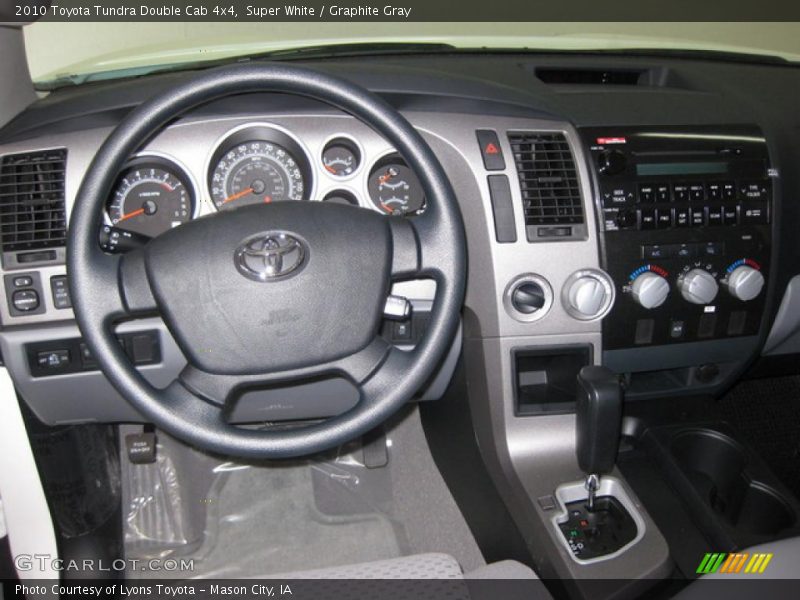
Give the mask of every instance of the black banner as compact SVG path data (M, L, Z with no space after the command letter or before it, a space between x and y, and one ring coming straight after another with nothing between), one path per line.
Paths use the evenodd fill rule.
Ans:
M610 21L620 22L773 21L800 21L800 2L788 0L603 0L412 0L137 0L0 0L0 21L23 23L37 20L101 22L105 21L252 22L528 22Z

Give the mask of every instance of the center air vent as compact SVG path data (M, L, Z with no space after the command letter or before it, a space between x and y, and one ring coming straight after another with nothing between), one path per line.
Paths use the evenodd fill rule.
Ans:
M528 239L532 241L552 237L572 238L585 236L584 214L575 162L567 140L563 133L509 132L508 136L518 173Z
M66 150L57 149L23 154L6 155L0 159L0 242L3 251L20 251L64 246L66 234L65 213L65 172Z

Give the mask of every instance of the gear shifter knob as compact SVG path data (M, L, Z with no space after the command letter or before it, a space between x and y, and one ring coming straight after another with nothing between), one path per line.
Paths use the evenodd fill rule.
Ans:
M600 475L610 472L615 464L620 437L623 393L617 375L607 368L599 366L587 366L582 368L577 378L576 419L576 453L579 466L586 474Z

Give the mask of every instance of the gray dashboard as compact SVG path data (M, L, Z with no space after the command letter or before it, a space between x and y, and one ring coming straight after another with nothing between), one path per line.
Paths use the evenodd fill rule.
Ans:
M711 122L713 101L728 89L717 80L714 92L692 82L700 72L676 63L665 66L683 74L684 84L675 88L602 91L574 86L553 90L532 82L532 66L528 58L477 57L468 76L465 61L439 59L423 65L410 58L404 65L388 60L390 77L381 76L380 62L325 64L327 70L347 75L395 103L429 143L449 175L460 204L467 232L469 268L463 327L445 363L420 398L433 399L441 396L453 373L463 340L482 340L504 355L493 359L509 381L514 375L510 355L516 348L537 349L585 346L595 364L608 360L621 373L644 372L664 365L691 368L709 360L721 360L732 365L714 385L686 385L682 393L722 389L759 351L768 333L766 324L758 336L741 340L738 346L704 342L679 349L654 348L603 358L602 323L610 304L590 315L576 315L567 296L577 280L587 276L600 285L607 281L602 265L602 225L598 221L600 201L592 165L579 136L578 124L621 123L634 117L623 109L634 107L638 121ZM281 131L296 141L312 166L310 200L315 201L335 190L346 190L370 210L366 178L372 165L393 151L385 140L354 119L305 101L268 103L256 96L207 107L169 126L141 150L141 154L169 159L184 168L195 189L198 216L215 211L206 184L211 159L221 140L234 129L253 124ZM70 308L55 308L52 293L43 294L44 310L38 314L12 317L5 289L0 307L0 349L19 392L41 420L51 424L81 421L136 421L140 419L97 371L34 377L24 348L29 344L80 337ZM158 77L137 89L128 81L94 90L65 90L64 106L59 105L59 92L39 102L0 132L0 156L56 148L67 149L65 188L67 215L74 202L84 171L118 117L141 97L168 86L175 76ZM575 164L585 227L576 237L529 242L524 219L525 209L509 131L563 134ZM270 390L250 399L237 418L243 421L324 417L344 410L357 400L341 383L319 382L289 389ZM161 347L160 361L139 368L154 385L167 385L186 362L160 319L126 323L119 332L156 331ZM343 180L330 177L317 160L326 143L337 136L353 140L363 156L359 170ZM778 168L798 150L786 150L766 111L759 106L735 107L726 99L715 116L730 122L757 122L763 126ZM508 301L515 282L536 279L546 292L545 306L531 319ZM490 176L509 180L507 209L514 241L498 241L497 208ZM392 292L407 297L423 312L436 291L430 280L399 283ZM506 162L502 168L487 169L476 135L477 130L494 131ZM35 271L44 282L66 273L62 253L54 264L29 264L20 269L4 256L3 275ZM797 332L800 317L785 309L779 330ZM773 288L779 302L787 278L783 269ZM791 171L784 169L783 187L795 185ZM672 114L654 109L673 102ZM791 220L794 205L785 214Z

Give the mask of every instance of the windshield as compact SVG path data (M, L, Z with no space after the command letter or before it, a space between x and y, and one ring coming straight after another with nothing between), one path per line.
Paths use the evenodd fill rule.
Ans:
M202 23L147 22L127 23L90 23L38 22L24 28L31 77L42 87L54 81L77 83L98 78L110 78L142 74L155 67L179 67L187 64L282 51L315 46L315 56L321 56L320 46L347 44L427 43L448 45L458 49L526 49L539 51L640 50L698 51L735 53L800 61L800 25L796 23L604 23L600 22L528 23ZM430 50L442 50L443 46L432 46Z

